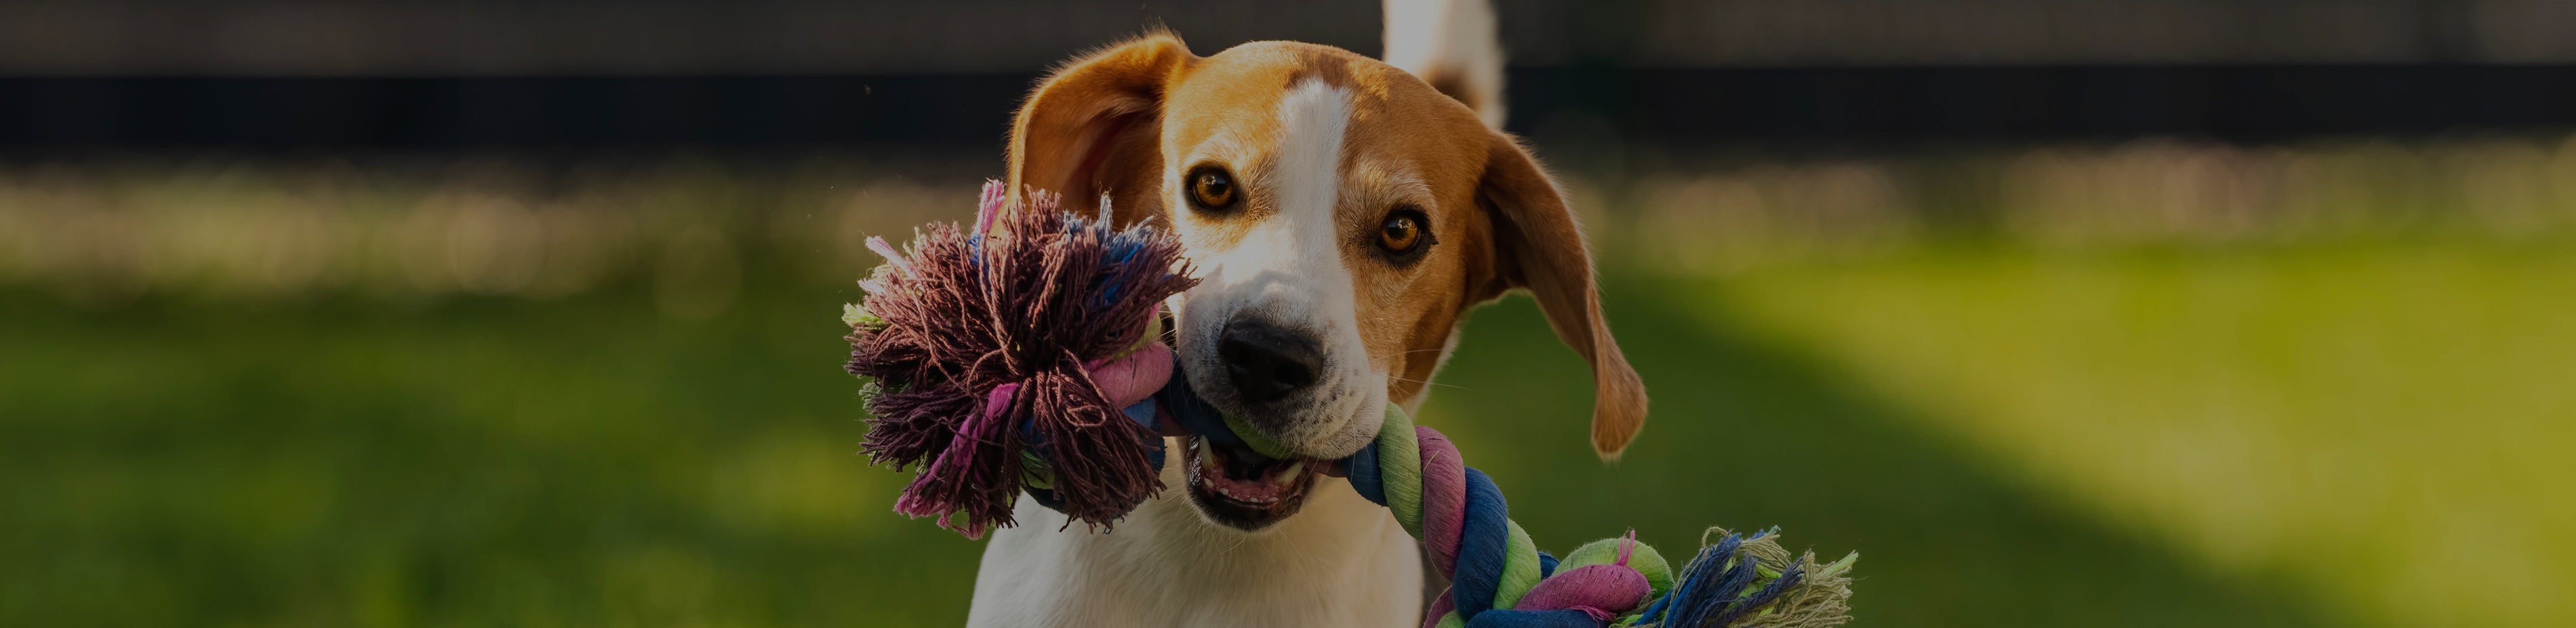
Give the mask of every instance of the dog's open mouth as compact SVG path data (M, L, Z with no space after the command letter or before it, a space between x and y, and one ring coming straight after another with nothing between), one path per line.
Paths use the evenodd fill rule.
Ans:
M1206 439L1194 436L1186 439L1191 463L1184 466L1190 499L1208 516L1220 523L1248 531L1262 529L1298 512L1322 465L1310 460L1269 458L1244 447L1210 443Z

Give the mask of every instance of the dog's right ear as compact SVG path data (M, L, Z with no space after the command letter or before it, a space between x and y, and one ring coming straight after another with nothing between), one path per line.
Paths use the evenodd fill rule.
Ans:
M1061 194L1064 209L1086 215L1096 212L1102 194L1110 195L1118 223L1130 224L1161 212L1162 161L1158 144L1165 90L1198 60L1180 39L1167 33L1157 33L1112 46L1062 66L1030 95L1017 114L1009 146L1009 183L1014 199L1029 187Z
M1648 401L1641 379L1625 358L1608 327L1601 305L1590 251L1560 188L1515 139L1499 131L1488 131L1488 160L1477 191L1478 203L1493 214L1493 280L1470 291L1470 303L1488 301L1512 289L1528 289L1559 338L1591 364L1595 387L1595 404L1590 439L1601 459L1615 459L1637 435L1647 415Z

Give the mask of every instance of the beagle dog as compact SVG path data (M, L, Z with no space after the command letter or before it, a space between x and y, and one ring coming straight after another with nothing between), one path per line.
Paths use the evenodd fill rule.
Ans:
M1093 531L1024 498L1014 514L1019 525L995 532L981 561L969 626L1416 626L1425 607L1426 576L1417 544L1384 509L1364 499L1318 462L1343 458L1373 440L1388 404L1415 410L1469 310L1517 289L1533 294L1559 338L1591 363L1596 397L1590 440L1601 457L1614 457L1637 434L1646 411L1646 394L1603 322L1589 253L1562 193L1522 145L1497 129L1500 59L1493 51L1491 10L1478 0L1433 1L1435 11L1389 16L1390 32L1423 25L1431 36L1389 50L1416 63L1408 69L1328 46L1289 42L1252 42L1202 58L1171 34L1151 34L1066 63L1036 89L1017 114L1008 151L1010 188L1060 191L1067 211L1094 212L1105 198L1118 222L1162 224L1179 235L1203 282L1170 302L1176 357L1197 393L1298 456L1279 460L1189 437L1170 444L1163 491L1109 530ZM1481 34L1481 42L1455 43L1460 33Z

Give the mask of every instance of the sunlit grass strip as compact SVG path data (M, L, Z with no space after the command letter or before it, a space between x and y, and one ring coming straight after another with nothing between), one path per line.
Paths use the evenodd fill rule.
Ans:
M2531 626L2576 624L2576 527L2576 503L2555 497L2576 479L2565 448L2576 441L2575 318L2576 246L2561 242L2526 245L2468 242L2341 245L2198 253L2067 254L1986 250L1915 254L1871 262L1769 267L1709 282L1712 309L1849 368L1868 386L1928 412L1927 429L1955 437L2111 524L2177 545L2203 565L2244 581L2282 582L2320 594L2362 617L2386 617L2398 625Z
M2410 143L2342 140L2262 147L2150 139L2112 145L2062 145L1996 150L1964 149L1875 158L1689 160L1686 156L1621 188L1595 189L1597 198L1618 206L1607 216L1649 261L1700 270L1724 271L1766 264L1868 258L1925 239L1973 238L2064 250L2138 246L2313 242L2432 235L2528 241L2576 232L2576 137L2485 137Z

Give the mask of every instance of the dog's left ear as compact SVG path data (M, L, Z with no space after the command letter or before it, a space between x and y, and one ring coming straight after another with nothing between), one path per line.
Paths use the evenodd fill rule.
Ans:
M1597 390L1590 440L1603 459L1615 459L1640 431L1647 411L1647 398L1640 378L1628 363L1607 326L1601 310L1592 260L1576 220L1561 192L1532 156L1507 134L1491 132L1487 160L1477 191L1477 201L1490 216L1494 275L1472 295L1477 303L1495 298L1512 289L1525 288L1534 296L1559 339L1589 361Z
M1009 146L1010 193L1016 197L1029 187L1061 194L1063 210L1091 214L1102 194L1111 197L1118 222L1128 225L1160 212L1161 160L1158 146L1166 88L1198 60L1177 36L1159 32L1114 45L1067 64L1047 79L1027 98L1016 117Z

